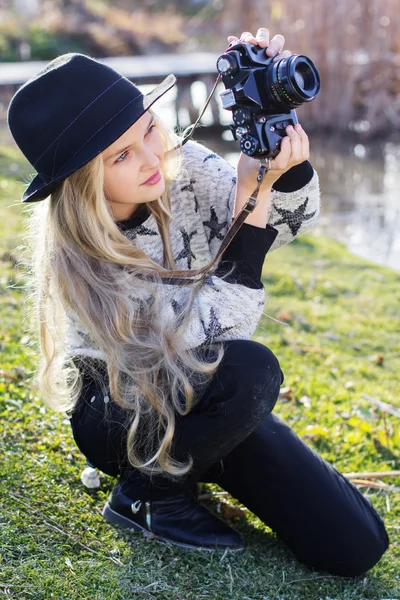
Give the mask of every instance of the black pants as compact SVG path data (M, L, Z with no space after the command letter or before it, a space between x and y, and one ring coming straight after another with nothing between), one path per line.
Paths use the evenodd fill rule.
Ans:
M151 479L129 465L125 450L126 432L121 426L124 412L108 395L104 403L104 395L89 377L85 379L85 388L70 421L76 443L91 464L107 474L119 475L125 493L135 499L160 498L178 493L195 481L214 482L230 493L277 533L298 559L310 567L344 576L359 576L375 565L388 547L389 541L383 521L370 502L347 479L309 447L280 419L272 413L283 378L277 359L267 347L254 341L236 340L225 343L225 356L218 370L193 411L178 421L174 441L174 455L181 460L189 451L194 461L193 470L178 484L160 476Z

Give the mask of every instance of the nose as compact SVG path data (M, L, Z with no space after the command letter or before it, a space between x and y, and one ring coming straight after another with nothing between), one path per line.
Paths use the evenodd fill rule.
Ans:
M160 161L153 149L145 144L143 144L142 149L142 166L141 170L145 172L149 171L153 171L159 167Z

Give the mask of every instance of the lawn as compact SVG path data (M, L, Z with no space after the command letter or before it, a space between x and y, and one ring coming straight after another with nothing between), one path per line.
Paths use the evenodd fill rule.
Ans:
M245 537L248 546L241 555L191 552L144 540L139 535L109 526L99 514L115 480L103 474L99 490L87 490L79 479L86 460L74 444L68 420L46 408L30 378L37 359L22 311L23 273L15 262L23 247L24 205L19 203L22 190L21 181L27 182L30 170L14 148L0 147L0 313L1 317L0 412L1 463L0 470L0 597L22 600L298 600L400 599L400 525L399 478L381 478L391 486L385 489L362 487L384 519L392 544L379 563L362 578L344 578L310 570L298 563L286 546L275 537L273 532L249 512L227 518ZM264 266L264 281L269 297L254 339L269 346L279 358L285 376L284 391L274 411L327 460L344 473L400 470L400 419L375 405L372 399L378 399L400 410L400 274L352 256L339 244L311 233L267 256ZM219 498L215 497L206 505L217 512ZM208 485L205 491L220 491L217 486ZM233 505L239 505L233 498L225 499Z

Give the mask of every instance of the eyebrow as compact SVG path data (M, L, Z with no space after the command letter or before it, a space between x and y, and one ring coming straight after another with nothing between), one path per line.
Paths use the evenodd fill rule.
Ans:
M127 150L135 144L131 144L115 152L111 155L106 158L106 161L108 161L116 156L121 154ZM151 115L151 118L146 129L146 133L147 132L153 123L155 119L154 115Z

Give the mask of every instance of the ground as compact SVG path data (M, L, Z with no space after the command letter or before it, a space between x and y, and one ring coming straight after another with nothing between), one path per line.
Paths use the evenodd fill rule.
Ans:
M276 538L271 530L250 513L227 519L246 537L246 551L239 555L188 552L154 542L145 542L139 535L109 526L99 514L115 480L103 474L100 489L91 491L83 487L79 478L86 461L74 443L68 420L46 408L29 380L36 358L22 313L23 279L14 259L23 240L24 205L19 203L22 192L21 179L27 183L30 170L13 148L0 148L0 311L2 327L0 333L0 437L1 443L0 486L0 594L5 598L44 600L299 600L349 600L400 598L400 512L399 491L361 488L383 517L392 543L378 564L363 577L349 579L310 570L299 564L285 545ZM268 297L264 313L253 339L268 345L279 358L285 377L283 394L274 409L306 442L343 473L399 470L400 431L398 418L378 408L370 398L381 400L399 410L400 274L352 256L338 243L311 233L266 256L263 274ZM382 478L388 485L400 487L399 479ZM217 498L207 503L211 510L217 511ZM209 485L207 491L220 491L218 487Z

